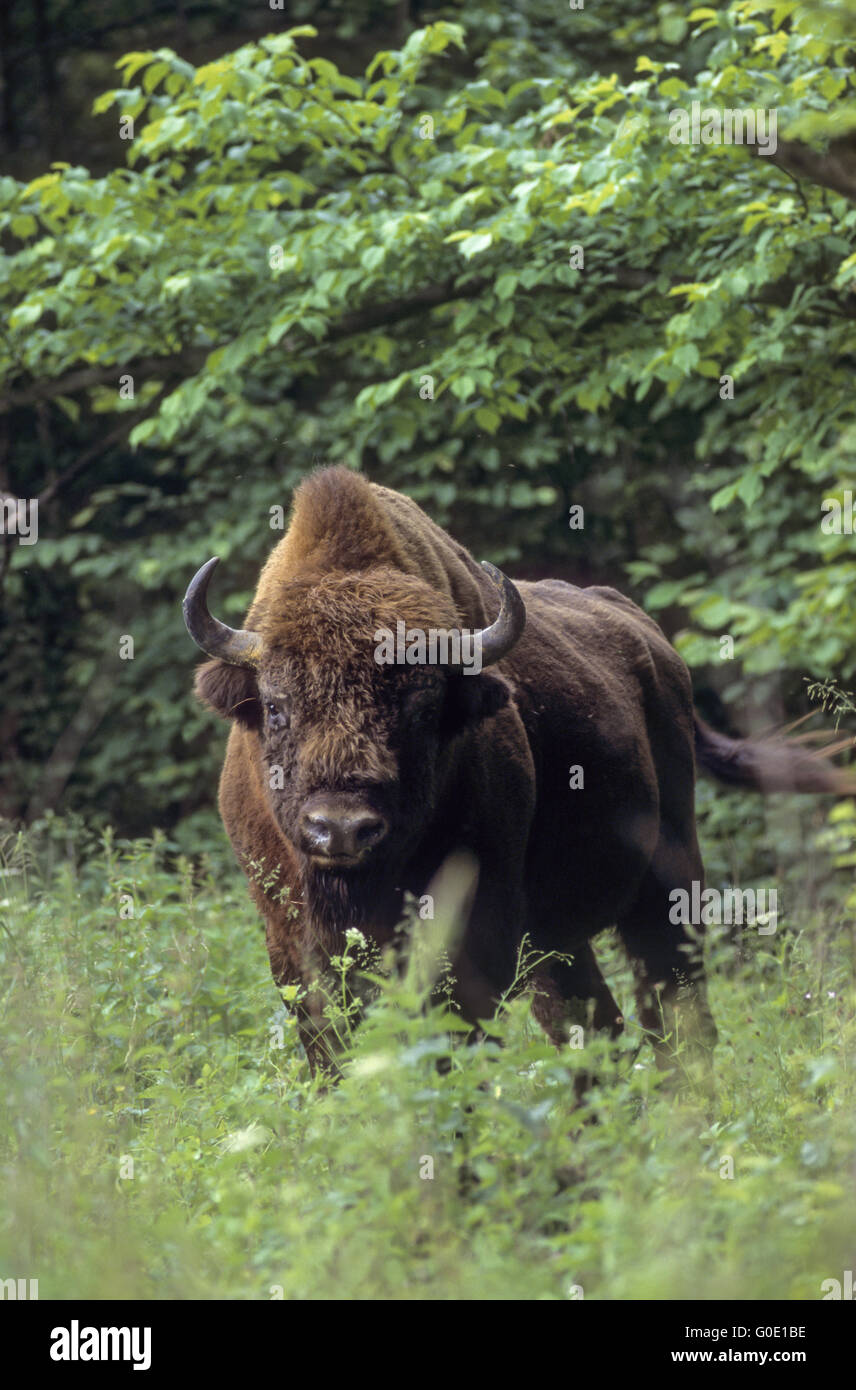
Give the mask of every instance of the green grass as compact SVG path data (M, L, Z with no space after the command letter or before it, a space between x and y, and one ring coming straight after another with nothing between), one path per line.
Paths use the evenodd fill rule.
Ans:
M53 820L5 843L0 903L2 1114L0 1121L0 1277L38 1278L41 1298L327 1298L360 1299L565 1299L580 1285L586 1299L684 1298L819 1299L821 1282L855 1266L856 1224L852 1192L856 1135L854 937L846 877L856 822L847 808L830 831L815 808L809 828L790 812L745 828L760 806L703 794L701 807L711 879L789 857L790 870L776 881L787 910L774 937L749 936L742 965L722 939L710 943L711 1001L722 1039L715 1053L716 1099L682 1076L665 1084L638 1038L624 957L607 937L598 952L631 1021L617 1060L596 1043L560 1054L545 1041L520 998L496 1026L504 1044L456 1048L448 1076L434 1065L448 1045L438 1012L426 1011L414 981L388 982L348 1053L343 1083L325 1092L309 1079L291 1018L270 981L263 938L242 878L213 836L211 857L190 862L167 839L118 845ZM573 1072L596 1063L602 1080L582 1110L573 1109Z

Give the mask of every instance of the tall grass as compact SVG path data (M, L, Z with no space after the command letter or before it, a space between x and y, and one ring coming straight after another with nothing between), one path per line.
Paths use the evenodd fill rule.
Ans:
M387 979L343 1057L343 1082L326 1091L309 1077L292 1014L270 982L263 939L242 878L219 849L190 859L165 837L125 844L55 820L3 840L0 903L2 1115L0 1122L0 1278L38 1278L41 1298L197 1298L498 1299L820 1298L822 1282L856 1266L856 1085L856 945L847 877L856 839L852 806L839 807L831 827L816 810L744 829L748 805L718 795L701 801L711 881L776 869L781 901L791 904L772 937L747 933L741 960L722 934L710 942L711 1001L722 1039L715 1055L716 1097L681 1075L663 1079L638 1034L627 963L608 936L597 949L629 1024L617 1056L597 1040L560 1053L543 1038L523 998L512 1001L495 1026L496 1041L454 1048L446 1075L435 1064L450 1051L447 1024L417 972ZM583 1066L601 1078L582 1108L574 1108L574 1073Z

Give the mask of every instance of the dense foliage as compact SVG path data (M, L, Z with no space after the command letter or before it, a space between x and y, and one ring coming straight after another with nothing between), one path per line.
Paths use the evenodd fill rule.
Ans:
M535 3L520 13L485 4L460 24L442 18L376 55L363 75L319 55L309 27L280 31L197 68L167 48L121 59L121 87L94 103L115 134L115 168L98 178L61 162L27 183L0 178L0 415L6 489L40 501L38 544L6 543L2 742L6 814L74 806L140 830L209 805L219 744L187 695L193 657L177 607L189 575L213 552L224 557L215 598L224 617L238 617L297 480L318 460L341 460L413 495L463 540L510 569L627 583L675 630L688 658L748 723L746 672L766 723L780 716L778 685L796 713L804 676L852 682L854 661L846 595L854 577L850 536L821 533L821 501L846 486L853 449L854 197L853 9L744 0L721 9L623 4L604 15ZM672 144L669 110L702 106L776 109L778 149L767 157L745 146ZM349 13L350 26L378 22L371 6ZM570 506L585 507L585 529L568 527ZM734 638L734 661L720 662L723 634Z

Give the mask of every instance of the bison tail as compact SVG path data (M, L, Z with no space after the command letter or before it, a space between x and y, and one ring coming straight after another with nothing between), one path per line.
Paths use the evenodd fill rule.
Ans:
M695 714L695 744L697 763L703 770L729 785L766 792L786 791L812 793L824 793L846 796L856 794L856 775L836 767L829 761L831 755L853 742L848 739L820 752L811 752L793 740L774 738L760 740L732 739L713 730Z

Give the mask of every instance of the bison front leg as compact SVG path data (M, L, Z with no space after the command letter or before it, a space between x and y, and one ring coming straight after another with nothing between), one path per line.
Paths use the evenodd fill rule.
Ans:
M623 1016L602 974L590 943L586 942L576 948L570 960L556 959L534 974L533 1014L552 1041L559 1047L569 1041L571 1028L576 1025L588 1031L607 1033L614 1040L623 1032Z
M313 1077L321 1076L332 1082L340 1080L341 1072L337 1059L342 1049L341 1039L324 1016L323 997L319 992L310 990L297 1006L298 1033Z
M288 1005L296 1013L298 1034L313 1076L320 1074L337 1081L341 1074L337 1059L342 1046L340 1033L330 1015L330 989L325 987L324 974L320 962L309 959L298 947L293 921L281 910L265 914L266 941L273 980L279 989L295 985L299 988L296 1002Z
M622 1014L604 978L590 944L586 942L576 948L570 961L555 959L536 973L533 980L532 1013L552 1042L560 1049L579 1040L584 1047L590 1033L604 1033L614 1040L620 1036L624 1026ZM573 1090L578 1104L598 1078L586 1068L576 1073ZM574 1028L581 1029L583 1033L571 1034Z

